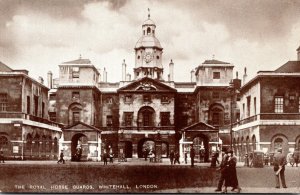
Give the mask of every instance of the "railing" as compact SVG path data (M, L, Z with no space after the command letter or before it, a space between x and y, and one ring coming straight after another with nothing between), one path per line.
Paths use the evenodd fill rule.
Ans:
M174 130L175 128L175 126L122 126L118 127L102 127L99 129L106 131L110 131L127 130L131 130L142 131L144 130L149 131L159 131Z
M31 115L19 112L0 112L0 118L12 118L25 119L46 124L57 127L61 127L62 125L58 123L56 123L47 119Z

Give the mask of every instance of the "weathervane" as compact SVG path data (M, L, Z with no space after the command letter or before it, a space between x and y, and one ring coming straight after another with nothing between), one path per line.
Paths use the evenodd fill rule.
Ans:
M150 19L150 8L148 8L148 19Z

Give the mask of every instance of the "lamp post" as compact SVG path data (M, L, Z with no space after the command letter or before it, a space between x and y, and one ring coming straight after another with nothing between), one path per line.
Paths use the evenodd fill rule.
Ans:
M230 150L233 150L233 145L232 147L233 139L233 124L232 126L233 120L233 113L232 109L233 101L233 97L235 90L234 84L232 81L229 83L228 92L229 90L230 100Z

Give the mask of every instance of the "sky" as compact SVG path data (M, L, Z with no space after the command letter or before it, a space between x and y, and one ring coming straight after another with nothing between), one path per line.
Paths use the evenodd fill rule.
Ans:
M58 77L58 64L65 62L78 59L80 55L86 59L90 59L94 65L102 71L105 67L107 71L107 81L112 82L117 82L121 80L121 69L124 58L127 65L127 72L133 75L134 61L134 48L137 41L142 35L142 24L147 18L149 7L152 20L156 23L156 35L164 49L163 53L164 79L169 74L168 65L172 58L174 65L174 80L180 82L190 82L190 71L205 61L213 58L222 61L231 63L235 66L234 71L239 71L239 78L242 78L244 67L247 67L248 78L253 78L259 70L274 70L289 60L297 60L296 50L300 45L300 1L294 0L143 0L116 0L112 1L102 0L0 0L0 61L14 69L27 69L34 79L41 75L45 79L48 71L53 71L54 77Z

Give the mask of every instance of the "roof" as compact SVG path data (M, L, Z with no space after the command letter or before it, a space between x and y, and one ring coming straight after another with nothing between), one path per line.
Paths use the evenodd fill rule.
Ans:
M146 47L155 47L160 48L162 49L161 45L159 41L156 37L152 36L142 36L137 42L135 48Z
M288 62L284 64L274 71L274 72L279 73L291 73L300 72L300 61L288 61Z
M78 59L76 60L65 62L61 63L64 64L76 64L80 65L81 64L86 64L84 65L89 64L91 65L91 61L88 59Z
M63 130L95 130L99 132L101 132L101 130L95 127L82 122L80 122L64 127Z
M152 20L148 18L148 19L143 22L143 26L146 25L152 25L156 26L153 20Z
M215 59L211 60L206 60L202 63L205 64L230 64L230 63L217 60L213 60Z
M10 72L14 70L12 69L8 66L0 61L0 72Z
M215 127L203 122L197 122L199 123L195 123L189 126L184 128L183 131L218 131L217 127L216 129Z

